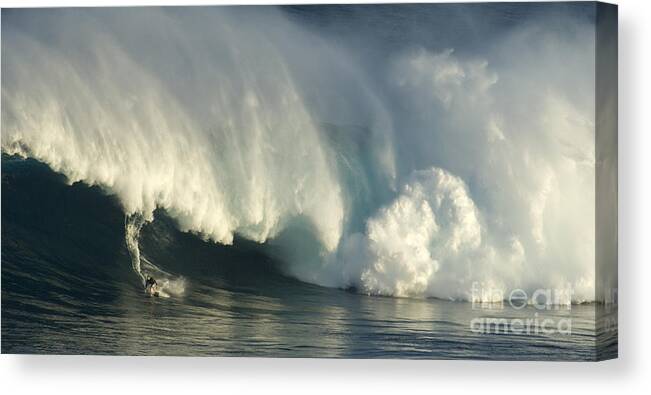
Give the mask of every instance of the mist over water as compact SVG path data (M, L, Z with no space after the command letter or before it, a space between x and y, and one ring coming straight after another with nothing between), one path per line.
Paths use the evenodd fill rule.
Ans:
M81 181L117 198L125 214L153 221L155 209L164 209L180 229L219 244L230 244L238 237L262 244L261 249L286 263L288 275L325 287L355 287L360 293L469 300L473 281L494 289L573 288L572 302L594 300L594 26L571 14L561 19L543 14L523 19L479 41L469 32L448 36L440 32L457 31L459 19L405 33L399 43L376 36L354 13L339 19L340 25L359 27L358 34L346 42L324 26L311 26L309 16L267 7L2 10L2 152L38 159L64 175L70 183ZM468 34L468 48L458 35Z

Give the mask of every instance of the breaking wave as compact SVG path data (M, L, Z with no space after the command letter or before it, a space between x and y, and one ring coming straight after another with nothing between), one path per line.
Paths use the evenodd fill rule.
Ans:
M142 221L153 221L155 209L164 209L181 229L217 243L230 244L236 235L266 245L286 263L287 274L309 282L372 294L469 300L473 282L499 290L573 287L572 301L594 301L594 39L592 27L575 22L571 31L544 30L542 22L492 39L477 57L451 49L436 50L417 43L398 50L388 50L382 60L305 27L273 8L215 8L175 9L81 9L2 11L2 152L41 160L73 182L95 185L117 197L127 218L126 231L135 272L142 273L137 236ZM172 287L182 293L182 282Z

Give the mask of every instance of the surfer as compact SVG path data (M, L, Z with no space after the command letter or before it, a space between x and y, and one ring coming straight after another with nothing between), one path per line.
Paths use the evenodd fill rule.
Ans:
M146 280L145 286L145 290L148 295L159 297L159 292L157 288L157 284L156 280L152 277L148 276Z

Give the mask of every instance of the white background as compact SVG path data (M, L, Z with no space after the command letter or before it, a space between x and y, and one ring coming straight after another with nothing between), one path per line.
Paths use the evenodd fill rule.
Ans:
M420 393L473 393L482 394L503 393L550 394L589 391L593 394L610 393L647 392L651 383L650 306L646 305L651 261L650 210L651 150L647 118L651 116L650 80L651 60L649 53L651 46L651 2L643 0L621 0L619 10L619 297L619 360L598 363L499 362L453 361L330 360L310 359L107 357L55 357L0 355L0 391L5 394L23 393L60 394L113 394L124 392L193 394L247 392L277 393L344 394L359 392L366 394L395 393L409 395ZM68 0L32 1L0 1L0 6L109 5L266 3L293 3L289 1L202 1L118 0L72 1Z

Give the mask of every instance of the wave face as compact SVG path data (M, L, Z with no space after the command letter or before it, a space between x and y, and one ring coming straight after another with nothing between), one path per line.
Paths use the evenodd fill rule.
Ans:
M414 8L360 8L364 13L336 9L337 24L310 25L316 15L299 8L239 7L189 8L2 10L2 152L37 159L66 176L69 183L84 182L117 197L125 214L152 220L156 209L163 209L184 230L220 244L232 244L236 236L256 242L286 263L287 273L301 280L331 287L353 287L365 293L400 296L425 296L469 300L473 282L501 290L573 287L572 301L594 300L594 25L572 16L531 15L490 35L458 27L459 18L430 27L428 20L390 40L360 22L369 15L381 21ZM344 41L333 32L343 25L358 32L354 39ZM458 36L444 34L456 25Z

